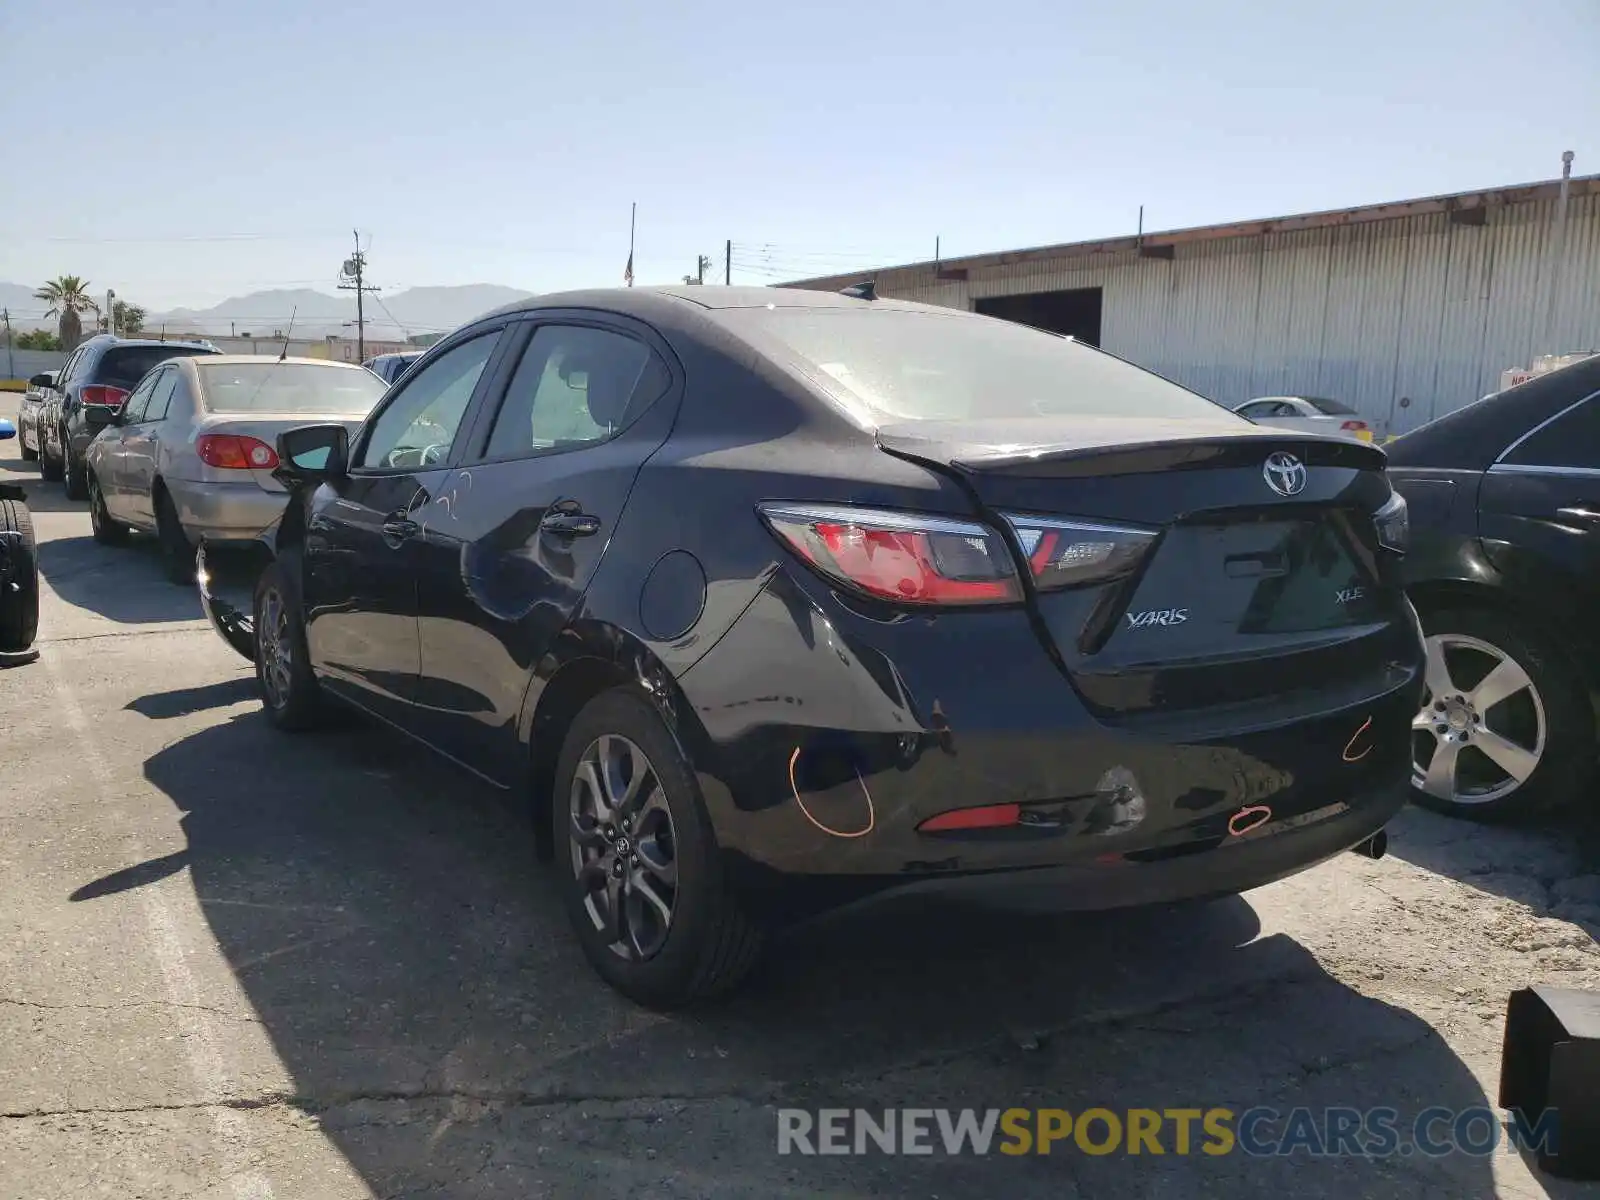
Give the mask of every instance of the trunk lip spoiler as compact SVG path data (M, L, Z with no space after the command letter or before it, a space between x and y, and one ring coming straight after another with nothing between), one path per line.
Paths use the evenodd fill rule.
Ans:
M1330 434L1269 433L1264 430L1221 434L1208 432L1185 436L1083 443L1059 441L1029 445L1005 444L990 447L904 432L904 425L894 428L879 427L874 438L881 449L896 456L929 463L938 463L966 473L1009 471L1030 466L1067 463L1144 452L1205 451L1249 447L1285 447L1323 452L1335 459L1365 458L1367 469L1379 469L1387 464L1387 454L1376 445Z
M202 608L210 624L219 637L244 658L252 663L256 662L256 639L253 627L253 615L240 612L237 608L212 593L210 587L211 579L206 562L206 549L203 542L197 550L195 580Z

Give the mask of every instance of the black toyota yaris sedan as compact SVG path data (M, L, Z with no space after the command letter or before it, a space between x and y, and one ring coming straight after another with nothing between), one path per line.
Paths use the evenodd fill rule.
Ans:
M903 302L789 290L694 287L581 292L524 301L466 326L427 352L352 437L342 425L304 426L279 437L276 471L294 490L248 616L201 592L216 628L255 663L267 716L282 729L310 727L327 697L366 709L496 784L529 797L588 959L621 992L655 1006L679 1004L734 985L774 924L890 889L1042 889L1064 908L1104 908L1246 891L1357 846L1381 853L1381 828L1404 801L1423 656L1418 621L1399 587L1407 510L1386 481L1382 452L1360 442L1262 429L1173 384L1084 344L994 319Z

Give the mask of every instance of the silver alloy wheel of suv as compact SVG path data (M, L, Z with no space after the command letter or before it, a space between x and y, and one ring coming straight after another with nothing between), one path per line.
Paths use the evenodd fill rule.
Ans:
M1527 669L1502 648L1464 633L1444 633L1427 636L1427 689L1422 707L1413 721L1413 786L1438 800L1464 806L1493 803L1511 795L1532 776L1543 758L1549 731L1544 702Z

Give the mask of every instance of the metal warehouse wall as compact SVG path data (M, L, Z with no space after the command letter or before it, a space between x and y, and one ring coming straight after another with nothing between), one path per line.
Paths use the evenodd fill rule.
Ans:
M928 268L880 272L879 294L965 308L978 298L1097 286L1103 288L1102 343L1105 348L1231 406L1257 395L1300 392L1342 399L1386 432L1403 432L1496 390L1503 369L1528 365L1534 355L1600 349L1600 194L1569 199L1563 272L1552 337L1537 343L1548 300L1548 250L1554 201L1491 208L1485 227L1451 223L1445 213L1177 246L1174 260L1140 259L1127 252L1107 252L1011 265L973 268L969 281L935 282Z

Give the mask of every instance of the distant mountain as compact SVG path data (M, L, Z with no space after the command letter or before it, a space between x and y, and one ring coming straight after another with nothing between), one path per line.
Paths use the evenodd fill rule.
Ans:
M356 320L354 294L330 294L310 289L280 289L249 293L203 309L180 308L147 314L146 328L153 331L165 323L170 332L270 334L287 329L292 315L296 333L314 336L351 333L345 324ZM523 290L492 284L472 284L456 286L418 287L389 294L379 293L365 305L369 338L400 340L403 334L434 333L450 330L490 310L534 294ZM55 322L18 314L38 314L44 305L33 298L34 287L0 281L0 306L11 309L13 329L55 328Z
M0 282L0 307L9 311L13 330L20 331L41 328L55 329L57 323L53 318L47 321L36 315L44 310L43 302L36 300L33 295L37 287L5 282Z
M164 322L172 329L218 334L234 331L261 334L287 329L292 316L297 334L349 333L345 326L356 319L356 305L352 294L333 295L309 289L263 291L229 299L207 309L179 309L148 315L147 326L153 328ZM489 283L454 286L417 287L387 295L380 292L365 304L370 337L398 339L403 334L447 331L502 305L533 295L529 292Z

